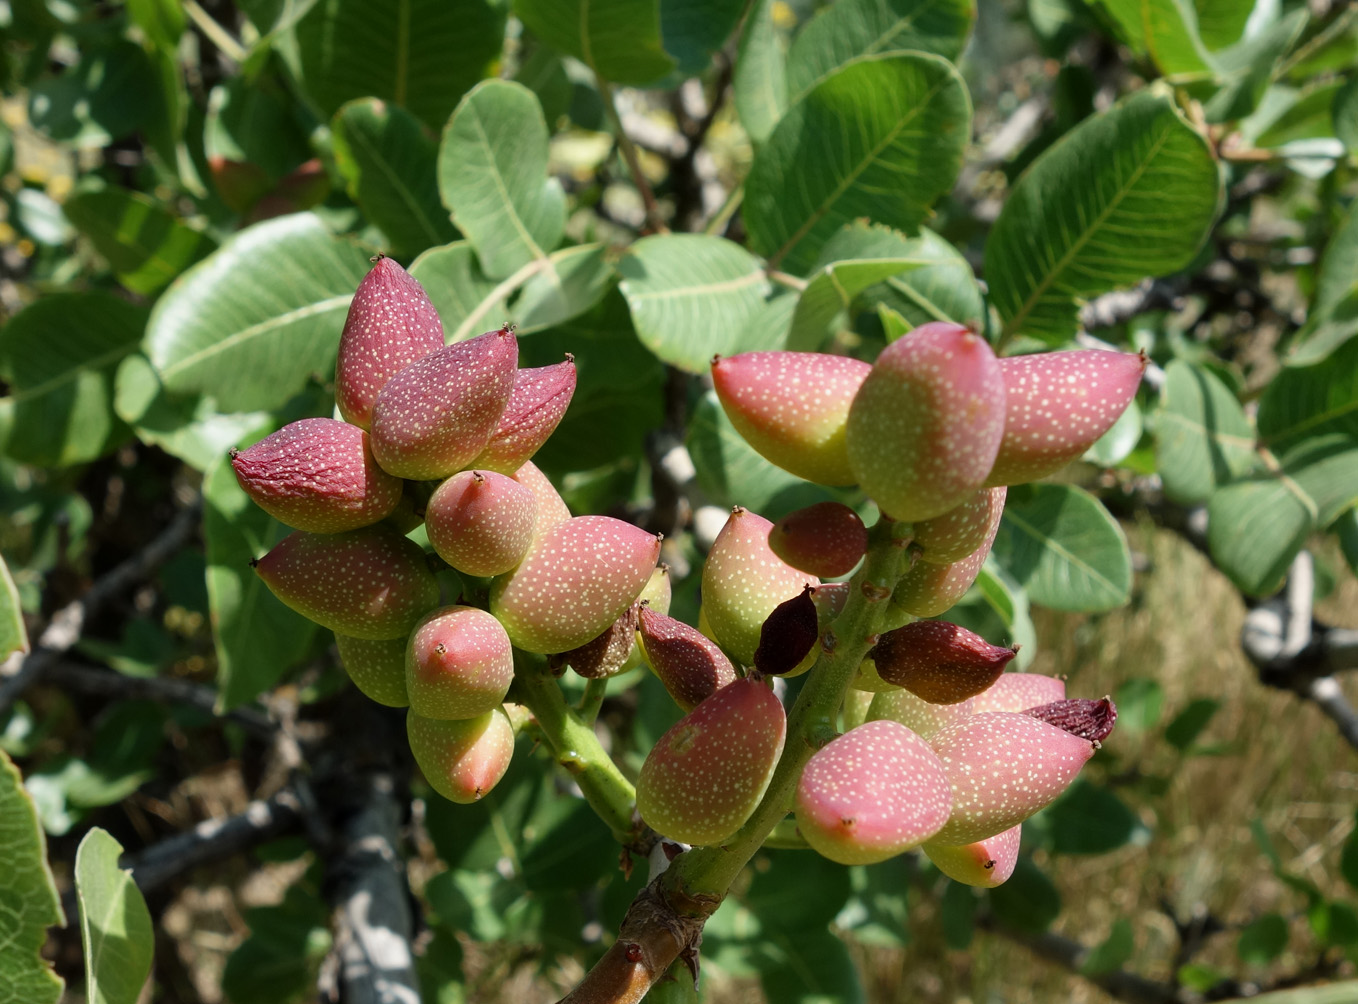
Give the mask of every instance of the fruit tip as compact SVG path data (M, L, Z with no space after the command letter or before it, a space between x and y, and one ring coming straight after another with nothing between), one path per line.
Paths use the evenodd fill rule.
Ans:
M237 447L233 447L228 450L228 456L233 462L241 452Z
M574 364L575 358L574 354L571 352L565 352L565 362L572 364Z
M385 253L379 252L369 258L370 263L374 265L383 260L388 256Z

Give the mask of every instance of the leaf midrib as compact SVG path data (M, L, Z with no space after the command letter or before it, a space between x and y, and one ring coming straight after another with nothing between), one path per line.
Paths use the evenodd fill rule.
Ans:
M282 326L339 308L347 308L353 296L351 292L327 298L266 319L243 329L200 350L171 363L160 371L163 379L197 364L203 360L241 343L270 332Z
M1148 154L1132 173L1128 181L1114 196L1086 230L1058 261L1023 303L1020 309L1005 325L1003 331L1006 336L1016 331L1050 287L1129 193L1169 139L1172 129L1163 127Z
M352 131L351 141L358 139L372 160L387 179L430 240L430 244L439 244L440 237L415 197L413 192L403 181L400 175L394 171L386 160L378 155L378 148L369 143L366 135L361 128Z
M911 15L897 20L889 30L881 34L860 53L852 59L836 65L814 79L796 95L789 98L788 107L801 100L823 81L850 63L882 51L899 35L914 25L916 19L935 5L935 0L926 0Z
M669 289L629 292L628 301L663 300L708 293L720 293L738 291L763 280L763 271L756 270L738 277L713 283L675 287Z
M868 153L853 170L846 175L827 198L811 212L803 223L792 235L769 259L771 265L776 264L805 237L808 232L822 219L867 168L878 159L883 150L890 146L907 125L924 112L950 77L945 74L937 79L914 107L910 109Z
M1103 584L1113 595L1122 595L1122 589L1105 575L1068 550L1054 539L1038 531L1036 527L1013 511L1005 511L1004 519L1011 522L1015 527L1024 531L1035 541L1067 560L1071 565L1084 571L1089 577Z
M506 185L488 135L482 122L480 109L473 104L466 109L472 114L472 123L479 137L479 141L487 156L488 168L487 173L493 180L497 191L506 207L506 212L514 227L534 258L543 258L548 257L533 237L521 217Z
M1160 413L1160 417L1179 424L1193 431L1202 433L1206 438L1221 444L1235 447L1250 451L1254 449L1257 441L1252 437L1247 437L1211 430L1204 424L1188 416L1172 410L1165 410Z

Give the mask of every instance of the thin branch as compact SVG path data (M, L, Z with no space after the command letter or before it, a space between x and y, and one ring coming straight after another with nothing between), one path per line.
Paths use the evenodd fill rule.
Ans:
M189 681L162 677L144 678L127 676L118 672L70 663L59 662L50 666L44 674L44 681L78 693L110 697L122 700L147 699L189 706L237 724L255 735L272 741L278 727L264 711L250 705L222 713L217 708L218 691L214 688Z
M807 280L772 268L766 268L766 275L773 281L799 292L804 292L808 285Z
M596 74L596 80L607 113L614 126L618 143L634 183L638 190L645 206L647 219L652 229L658 233L668 233L669 229L663 218L653 191L642 170L637 149L623 124L617 109L614 91L608 82Z
M243 64L249 56L248 51L215 20L194 0L183 0L182 5L186 13L203 34L228 58L238 65Z
M414 920L403 860L398 852L403 811L394 774L379 770L357 780L354 807L342 825L333 856L327 862L328 876L336 876L331 898L335 906L336 950L339 960L340 999L346 1004L421 1004L412 946Z
M202 503L201 497L179 512L163 532L142 549L96 581L86 593L57 612L39 637L37 645L28 654L14 653L0 668L0 714L4 713L33 681L62 654L71 649L79 640L88 621L109 602L146 576L172 556L191 539L198 526Z
M134 880L143 892L151 892L190 869L240 853L266 841L301 829L302 811L294 791L285 788L268 799L251 802L241 814L221 819L205 820L186 832L170 837L135 854L123 857L122 866L132 870Z

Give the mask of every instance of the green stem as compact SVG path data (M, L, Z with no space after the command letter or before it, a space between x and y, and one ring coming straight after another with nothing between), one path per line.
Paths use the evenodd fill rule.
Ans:
M606 692L608 682L606 678L589 679L577 710L577 714L584 723L592 726L596 720Z
M635 789L604 750L593 730L567 703L561 689L543 663L516 652L514 697L532 712L543 734L551 746L557 762L571 774L587 801L621 844L630 845L638 836L638 824L634 817Z
M809 757L834 734L838 710L878 627L878 622L900 573L905 542L893 532L898 525L882 519L871 531L869 550L862 568L852 579L848 602L823 638L834 640L830 651L823 650L789 715L786 745L766 794L747 823L723 845L697 848L677 858L661 879L669 900L678 910L688 906L693 912L710 913L719 904L737 875L789 813L798 779Z

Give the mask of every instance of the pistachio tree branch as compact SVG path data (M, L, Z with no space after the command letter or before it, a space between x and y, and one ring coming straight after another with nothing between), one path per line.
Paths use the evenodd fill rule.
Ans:
M82 636L88 621L115 598L148 575L171 557L190 540L198 526L202 503L200 496L178 513L161 533L140 550L97 580L84 595L68 604L55 614L30 652L14 654L0 665L0 714L4 713L23 692L33 682L64 653L73 648Z
M566 701L561 689L543 661L516 650L515 681L511 697L529 709L551 747L556 760L573 778L587 801L621 843L629 847L637 841L642 829L634 814L635 790L604 749L594 731Z
M614 127L619 147L644 204L648 225L657 233L669 233L669 228L665 222L652 189L642 169L637 148L624 126L616 105L616 97L611 85L596 73L596 81L608 116Z
M789 715L786 743L765 795L746 824L721 846L698 847L680 854L634 901L620 929L617 941L562 1004L637 1004L654 982L661 978L677 958L686 958L696 968L696 951L706 919L716 911L737 875L788 815L801 771L814 751L834 737L838 709L859 665L874 641L883 610L901 573L907 538L899 532L906 526L884 519L871 529L867 557L852 581L844 610L821 637L821 653Z

